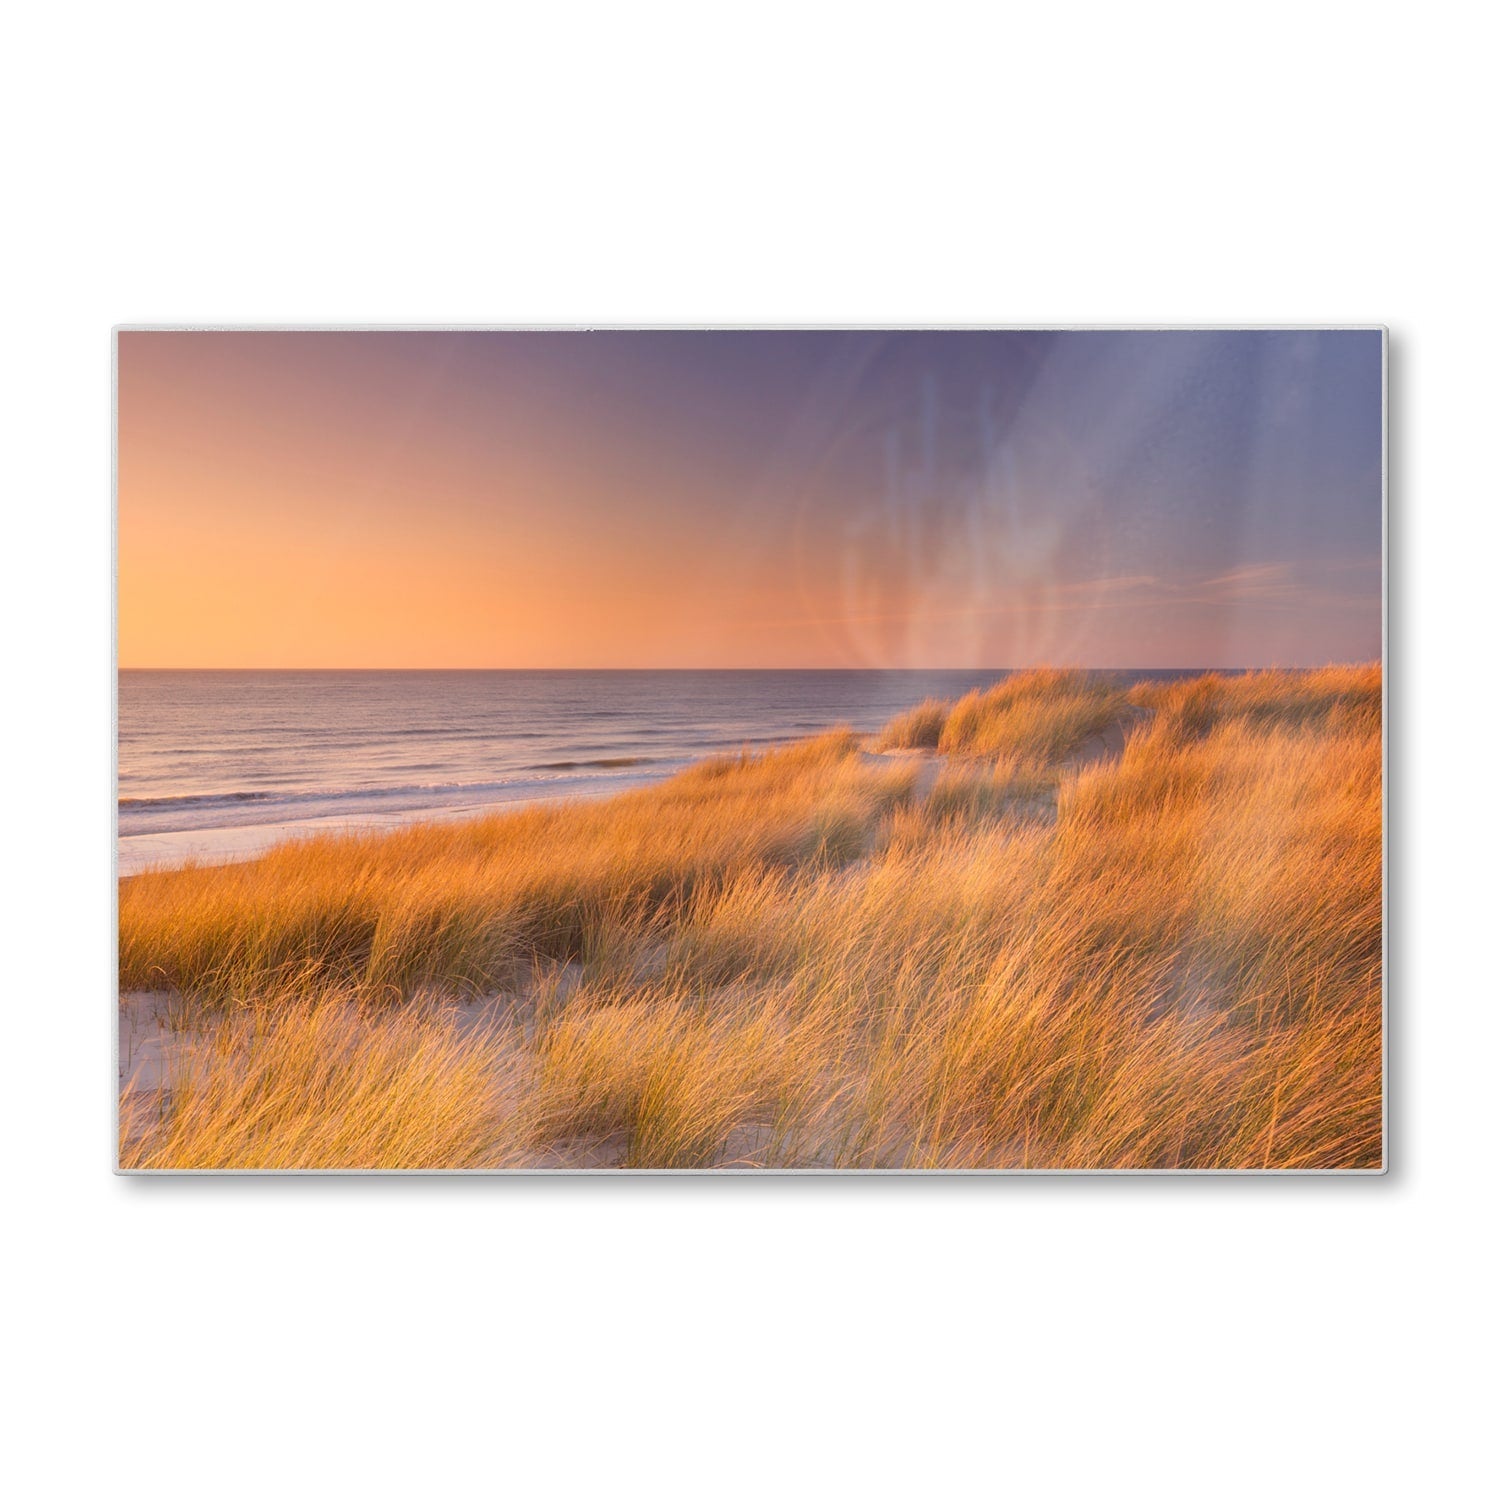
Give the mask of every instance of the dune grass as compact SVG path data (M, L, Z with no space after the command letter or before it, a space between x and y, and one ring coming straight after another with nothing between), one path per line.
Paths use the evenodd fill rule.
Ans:
M945 700L929 698L917 706L894 717L883 729L876 742L876 748L881 750L904 749L937 749L953 705Z
M1011 755L1031 764L1051 762L1128 716L1129 708L1123 691L1081 671L1043 670L1017 674L986 690L975 690L954 703L939 737L938 749L952 755L983 756Z
M643 1167L1373 1167L1381 1165L1381 677L1377 666L1104 689L1070 674L1029 674L954 706L937 735L955 747L923 796L910 763L868 755L845 733L775 753L708 763L663 786L614 801L283 849L252 864L136 877L121 883L122 986L177 989L201 1026L180 1093L126 1099L127 1165L546 1165L588 1160ZM1140 716L1117 759L1066 765L1077 743L1133 711ZM430 999L432 989L495 995L486 1032Z
M877 749L933 749L957 757L1007 757L1033 767L1048 765L1112 725L1130 717L1130 706L1123 690L1080 670L1038 669L1016 673L989 688L973 690L956 701L929 699L891 720L876 741Z
M401 1009L371 1009L346 996L330 994L213 1018L199 1047L182 1049L168 1075L167 1092L126 1089L121 1101L121 1167L136 1169L462 1168L503 1165L520 1158L511 1143L522 1099L501 1026L465 1028L439 1003L421 1000Z

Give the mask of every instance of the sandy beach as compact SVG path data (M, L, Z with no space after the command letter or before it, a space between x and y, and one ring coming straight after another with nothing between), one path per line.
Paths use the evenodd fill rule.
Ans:
M217 865L253 859L282 843L317 837L355 835L421 824L466 821L504 811L513 811L580 798L598 798L617 794L616 785L606 790L585 786L568 786L544 796L501 798L432 810L423 807L397 813L367 813L354 818L340 815L158 833L120 835L117 839L117 875L124 877L152 869L174 869L186 864Z

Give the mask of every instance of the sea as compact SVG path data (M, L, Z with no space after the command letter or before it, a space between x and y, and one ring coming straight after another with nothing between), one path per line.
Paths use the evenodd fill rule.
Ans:
M950 698L1001 680L1007 671L623 671L372 671L122 670L118 675L118 870L124 876L144 869L246 858L285 838L454 817L568 797L597 797L662 780L705 756L769 747L843 724L866 733L927 696ZM1130 672L1130 679L1188 674Z

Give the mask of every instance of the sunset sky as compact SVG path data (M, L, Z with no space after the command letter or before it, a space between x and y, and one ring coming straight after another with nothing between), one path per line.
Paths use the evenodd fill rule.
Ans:
M118 347L119 665L125 667L1002 667L1046 663L1128 667L1294 665L1378 658L1381 645L1382 341L1379 332L721 332L120 333Z

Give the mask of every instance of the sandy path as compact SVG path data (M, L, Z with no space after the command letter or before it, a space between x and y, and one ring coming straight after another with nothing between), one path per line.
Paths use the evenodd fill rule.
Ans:
M1139 726L1152 716L1152 710L1133 706L1129 711L1129 717L1118 721L1100 734L1093 736L1064 758L1060 767L1065 771L1111 763L1121 758L1127 741Z
M915 763L918 769L914 789L914 795L918 801L926 801L947 757L934 750L916 749L900 749L880 751L865 747L860 751L862 759L866 764L887 766L893 763Z

